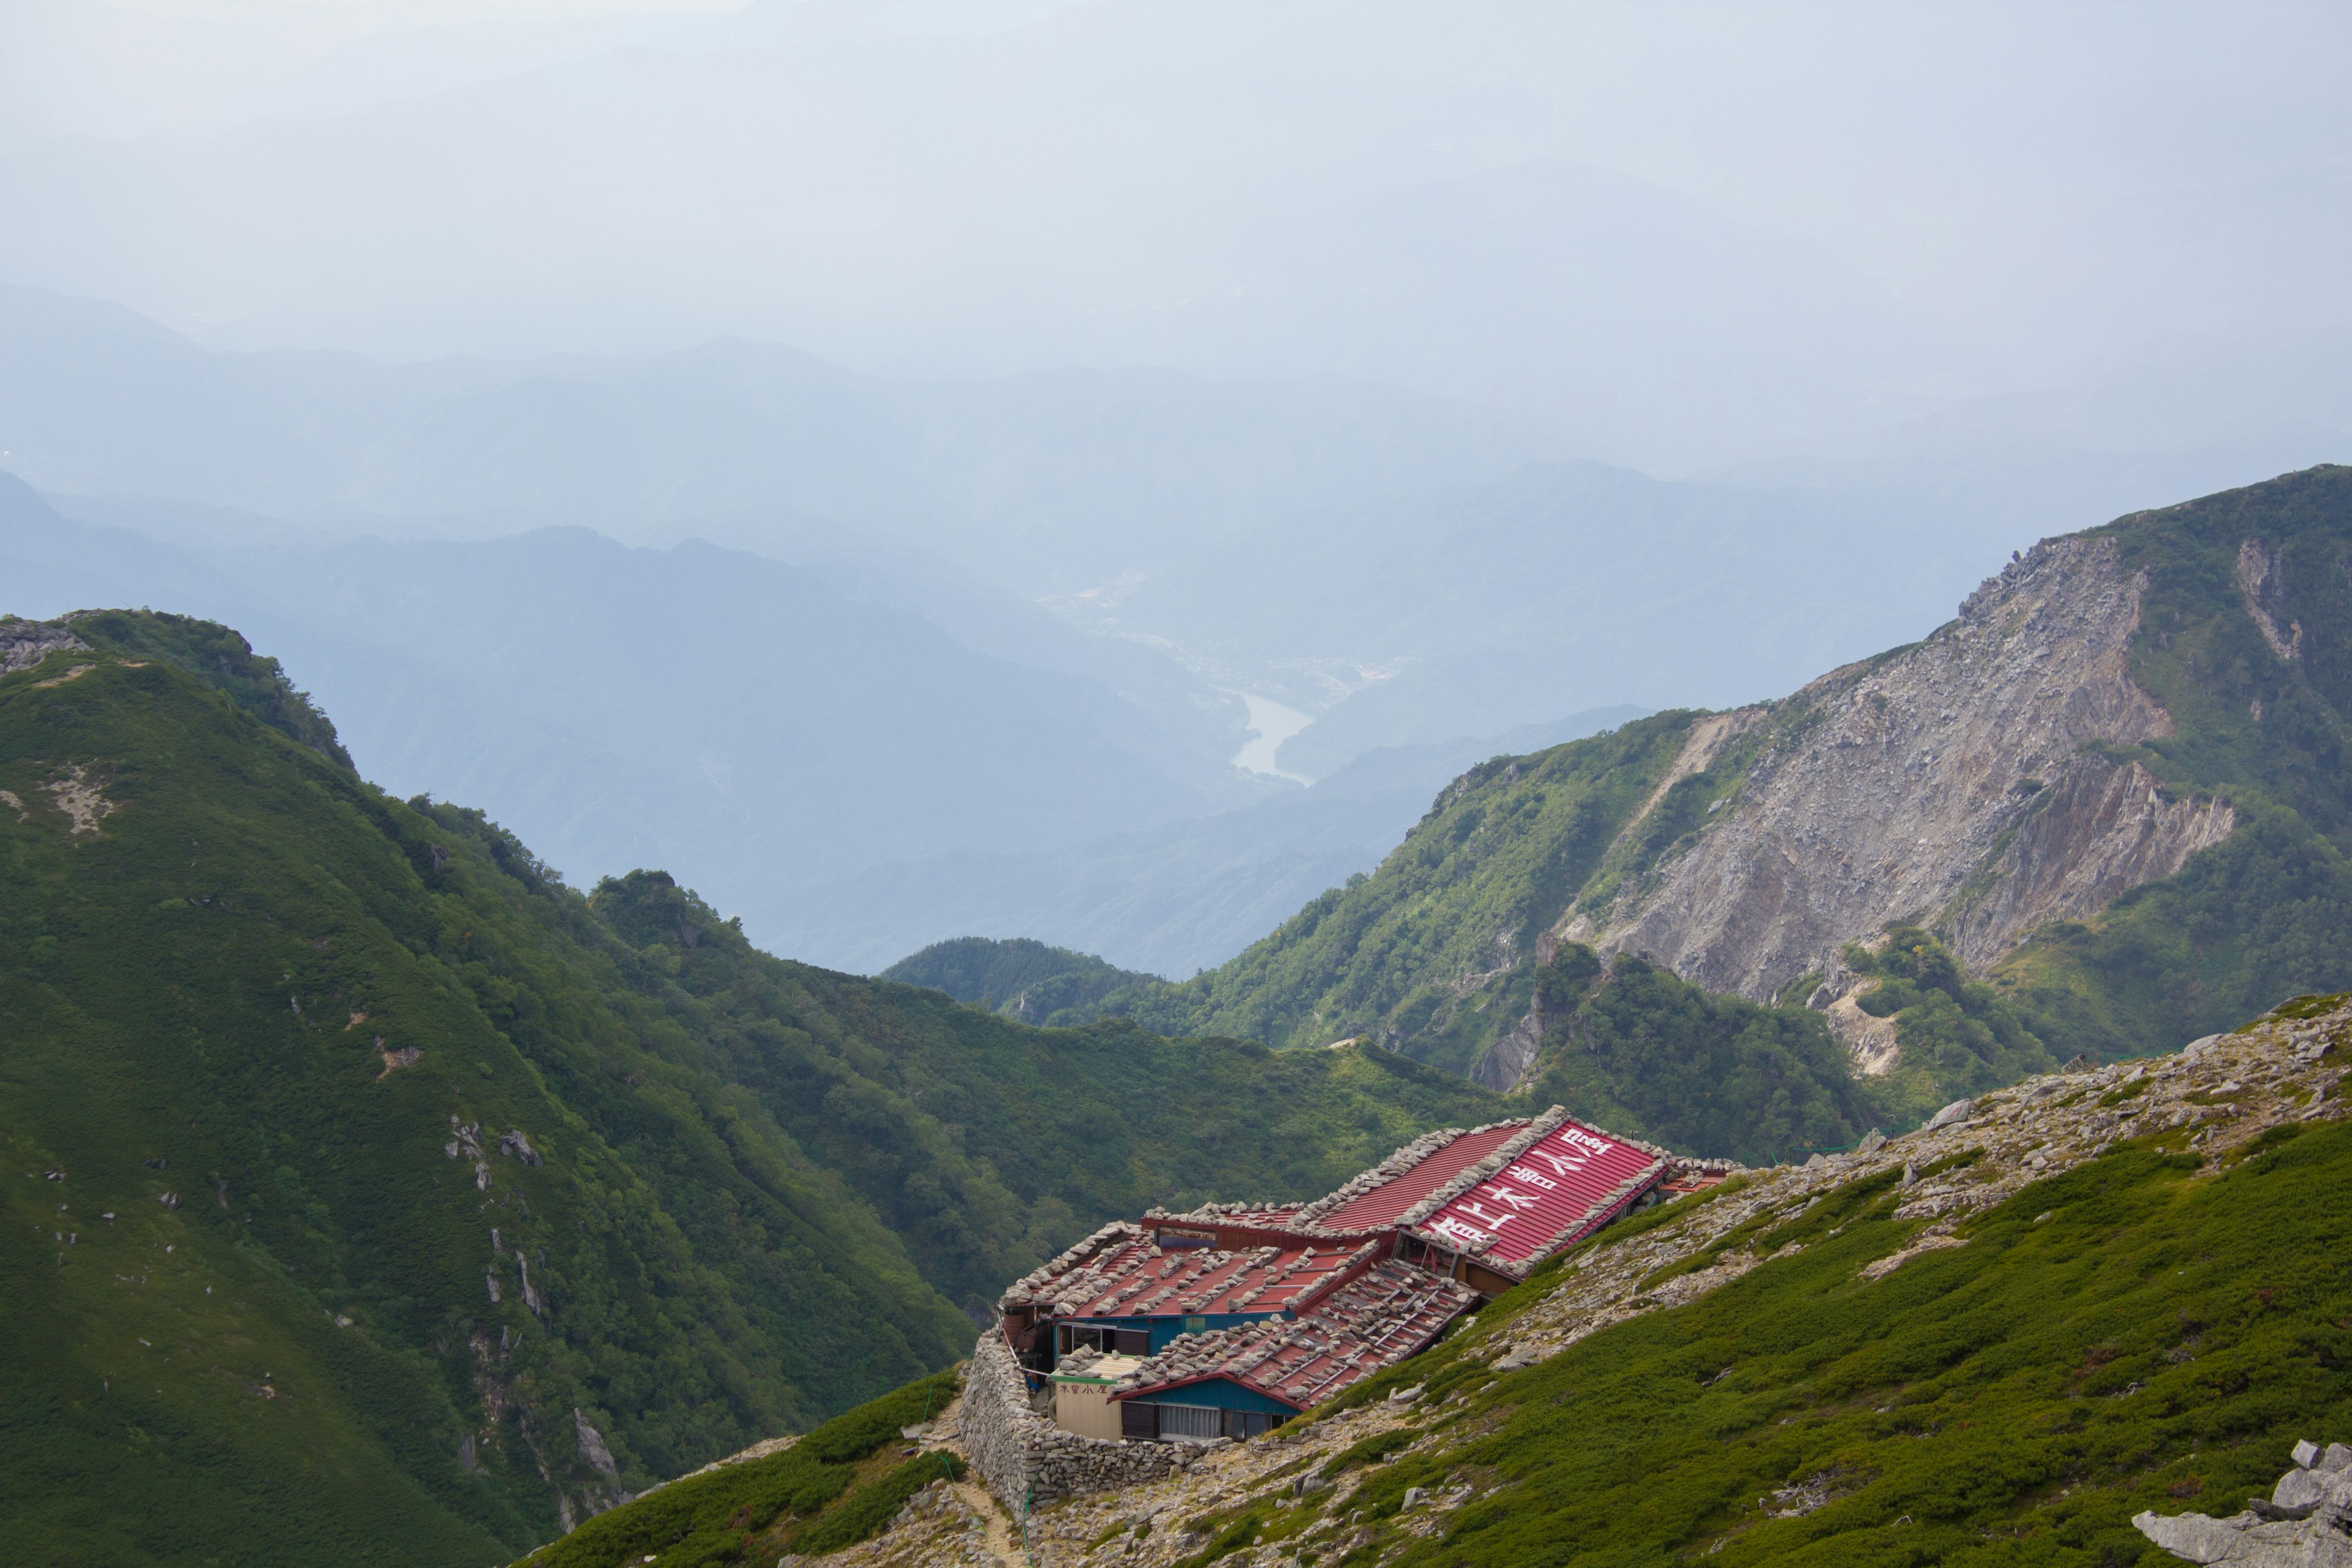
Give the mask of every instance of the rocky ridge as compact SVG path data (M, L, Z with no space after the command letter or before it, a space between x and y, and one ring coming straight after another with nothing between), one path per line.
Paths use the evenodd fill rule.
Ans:
M2233 1035L2204 1038L2168 1057L2044 1077L1948 1108L1920 1131L1894 1140L1874 1138L1855 1152L1748 1173L1686 1215L1591 1247L1535 1305L1491 1330L1471 1322L1465 1350L1499 1374L1534 1364L1612 1325L1692 1302L1772 1259L1725 1240L1746 1226L1794 1216L1848 1183L1892 1174L1900 1185L1898 1217L1926 1221L1897 1250L1864 1266L1863 1279L1880 1280L1927 1252L1967 1246L1962 1222L2127 1140L2158 1130L2194 1129L2188 1141L2212 1167L2276 1125L2342 1119L2341 1064L2352 1047L2352 1004L2305 1018L2287 1008ZM1345 1449L1384 1433L1411 1428L1414 1451L1439 1454L1478 1435L1446 1424L1453 1394L1425 1407L1411 1388L1249 1444L1222 1444L1174 1478L1048 1506L1024 1523L1029 1560L1058 1568L1171 1565L1200 1552L1209 1538L1184 1531L1184 1523L1263 1498L1313 1512L1315 1521L1286 1542L1242 1549L1221 1560L1241 1568L1287 1568L1309 1546L1325 1561L1382 1538L1349 1504L1370 1471L1352 1468L1325 1482L1324 1468ZM964 1492L940 1486L916 1499L884 1534L830 1560L846 1566L1023 1561L1020 1554L985 1554L986 1523ZM1412 1498L1387 1532L1393 1544L1442 1533L1453 1511L1495 1489L1465 1484ZM1805 1512L1808 1500L1793 1492L1779 1505ZM2190 1561L2267 1562L2270 1558L2207 1556ZM2201 1527L2159 1520L2162 1529Z
M1641 951L1706 987L1765 1001L1799 975L1833 971L1839 950L1897 920L1926 918L1951 930L1953 949L1972 967L1992 963L2043 921L2086 917L2130 888L2176 872L2192 852L2226 838L2235 825L2230 806L2211 798L2168 798L2144 767L2101 751L2171 734L2171 717L2131 679L2126 666L2147 580L2126 570L2113 537L2045 540L1976 590L1953 620L1916 645L1828 674L1790 698L1694 724L1669 780L1707 766L1727 744L1761 725L1773 730L1738 793L1685 852L1625 887L1604 912L1572 912L1553 933L1610 952Z

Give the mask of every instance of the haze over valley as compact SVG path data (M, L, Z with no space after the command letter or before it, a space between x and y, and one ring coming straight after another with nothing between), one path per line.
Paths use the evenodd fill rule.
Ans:
M2344 1059L2352 1031L2352 14L2334 5L1429 5L1407 0L14 0L0 14L0 1535L23 1560L140 1568L1492 1568L1644 1563L2336 1562L2352 1522Z

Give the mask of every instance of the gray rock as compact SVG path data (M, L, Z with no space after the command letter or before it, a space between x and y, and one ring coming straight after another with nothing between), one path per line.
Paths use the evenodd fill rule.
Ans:
M2271 1500L2281 1508L2298 1509L2321 1502L2326 1498L2328 1488L2327 1479L2306 1469L2297 1468L2287 1471L2278 1481Z
M1497 1372L1516 1371L1533 1364L1538 1358L1527 1347L1516 1347L1493 1364Z
M1922 1129L1922 1132L1930 1132L1965 1121L1974 1114L1975 1104L1972 1099L1962 1099L1946 1106L1936 1113Z
M2311 1468L2323 1473L2334 1474L2352 1467L2352 1447L2341 1443L2331 1443Z
M581 1458L597 1472L611 1479L618 1479L617 1467L605 1441L597 1428L588 1421L581 1410L574 1407L575 1433Z
M2352 1541L2320 1521L2264 1522L2250 1511L2223 1520L2195 1514L2167 1518L2143 1511L2132 1522L2151 1542L2178 1557L2200 1564L2231 1564L2235 1568L2352 1568Z
M2322 1453L2317 1445L2307 1439L2297 1440L2292 1452L2293 1462L2299 1468L2310 1468Z
M1402 1507L1405 1509L1410 1509L1417 1506L1430 1496L1428 1489L1418 1487L1409 1487L1405 1492Z
M1865 1136L1857 1146L1855 1152L1865 1155L1874 1153L1885 1146L1887 1142L1885 1135L1880 1130L1874 1128Z

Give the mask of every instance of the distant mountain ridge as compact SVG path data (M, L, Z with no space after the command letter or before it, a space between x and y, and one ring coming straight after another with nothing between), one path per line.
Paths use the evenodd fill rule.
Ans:
M1134 990L1104 1005L1162 1028L1213 1029L1294 1046L1360 1035L1507 1089L1564 1059L1574 1021L1545 1005L1562 966L1643 955L1708 989L1759 1003L1811 1004L1870 1072L1916 1070L1907 1099L2020 1072L2051 1057L2132 1055L2218 1028L2296 993L2352 985L2352 468L2328 466L2114 522L2024 552L1927 639L1832 673L1786 699L1726 713L1669 712L1525 758L1498 758L1464 774L1370 879L1328 893L1236 960L1181 985ZM1914 931L1904 986L1864 949L1893 928Z

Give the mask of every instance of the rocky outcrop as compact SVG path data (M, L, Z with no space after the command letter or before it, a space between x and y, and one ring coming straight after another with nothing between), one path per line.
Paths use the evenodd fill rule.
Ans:
M2306 1439L2294 1445L2293 1467L2280 1479L2270 1500L2253 1501L2246 1510L2224 1519L2200 1514L2161 1516L2147 1510L2135 1517L2132 1523L2147 1538L2175 1556L2200 1564L2241 1564L2247 1568L2352 1568L2352 1449L2337 1442L2324 1450Z
M1918 645L1830 674L1789 699L1694 729L1685 747L1713 753L1730 736L1760 723L1771 729L1738 794L1685 851L1629 885L1604 916L1560 931L1609 952L1641 951L1706 987L1764 1001L1798 975L1831 969L1840 950L1898 920L1923 918L1957 926L1956 950L1973 965L1991 961L2045 920L2087 917L2127 888L2176 871L2191 852L2227 837L2235 821L2224 804L2166 795L2144 769L2100 752L2170 734L2170 718L2126 673L2145 581L2125 570L2112 538L2045 541L1969 597L1957 618Z
M2235 575L2246 610L2273 654L2284 663L2300 659L2304 630L2299 622L2290 622L2283 632L2277 617L2284 613L2284 584L2279 558L2259 540L2250 538L2242 544L2236 564Z
M2139 764L2089 755L2076 759L2059 783L2042 792L2004 847L1995 852L1979 891L1965 895L1949 919L1950 945L1964 962L1978 967L1997 960L2036 927L2053 920L2082 919L2134 887L2172 874L2196 851L2226 839L2235 826L2235 813L2226 802L2209 796L2167 797L2154 776Z
M1473 1065L1469 1076L1484 1087L1507 1094L1521 1086L1536 1064L1547 1023L1542 998L1538 992L1528 1011L1510 1031L1493 1042Z
M57 651L90 651L89 645L63 626L25 620L13 616L0 616L0 676L36 667Z

